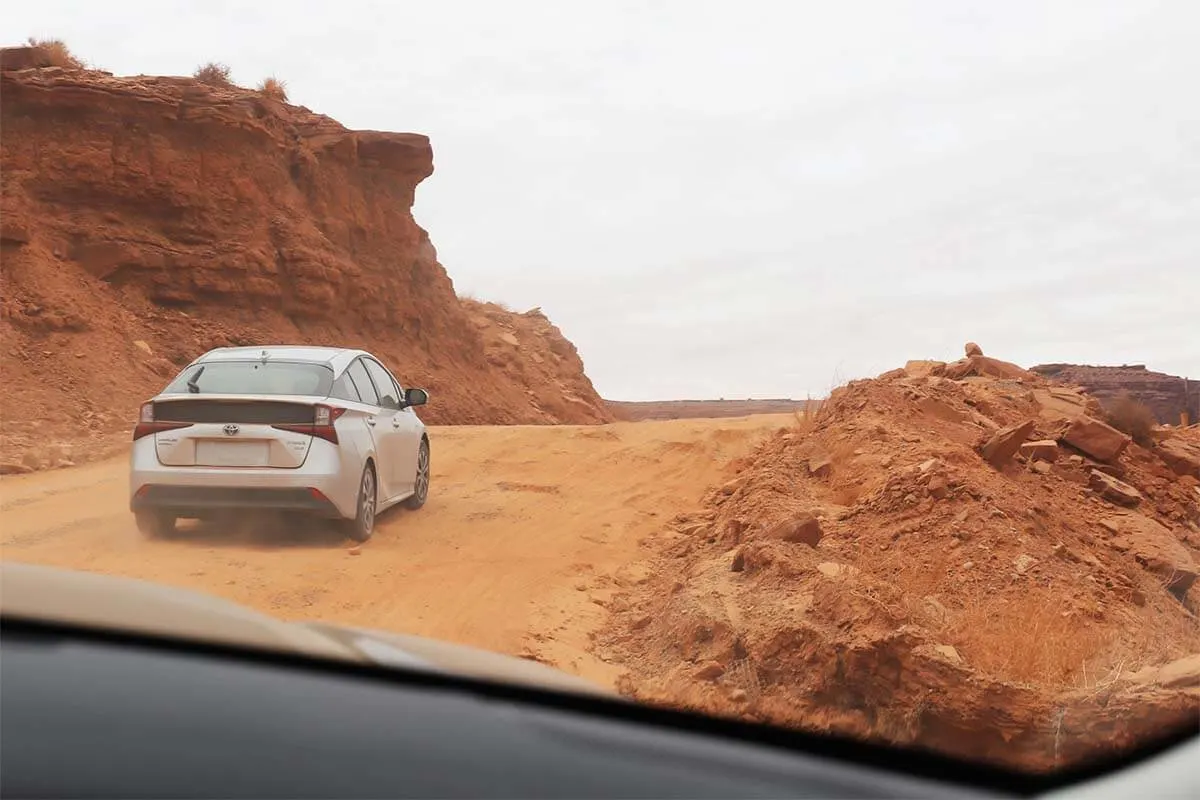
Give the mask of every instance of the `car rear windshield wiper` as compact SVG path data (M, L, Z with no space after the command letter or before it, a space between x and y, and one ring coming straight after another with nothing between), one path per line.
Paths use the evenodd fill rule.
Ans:
M186 383L189 393L199 393L200 389L197 382L206 367L202 365L193 374Z

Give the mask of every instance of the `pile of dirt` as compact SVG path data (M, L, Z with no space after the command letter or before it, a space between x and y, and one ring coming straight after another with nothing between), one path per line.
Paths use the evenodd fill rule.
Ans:
M1196 430L1158 430L1159 445L1146 450L1095 418L1100 409L1094 397L978 353L956 363L916 362L875 379L852 382L730 467L729 481L709 491L701 508L675 518L645 582L620 598L596 648L629 670L623 690L640 699L814 729L913 744L972 758L1042 770L1078 761L1147 737L1200 713L1200 582L1200 462Z
M1200 420L1200 381L1149 370L1145 365L1101 366L1079 365L1057 363L1034 366L1031 371L1060 382L1080 387L1107 406L1126 394L1148 407L1160 423L1179 424L1181 413L1186 412L1192 422Z
M427 235L411 217L415 189L433 170L431 143L421 134L350 131L331 119L239 87L213 87L190 78L118 77L95 71L43 66L37 48L13 48L2 52L2 202L0 311L4 436L0 462L41 466L50 459L29 449L36 443L83 452L110 433L127 430L139 403L189 360L214 346L287 342L360 346L376 352L396 368L404 382L429 387L433 399L423 416L433 423L590 423L613 418L586 378L576 351L541 314L517 315L461 303ZM520 347L490 339L512 333Z
M725 418L786 413L803 410L807 401L787 399L741 400L687 400L665 401L605 401L606 405L618 420L630 421L714 418Z

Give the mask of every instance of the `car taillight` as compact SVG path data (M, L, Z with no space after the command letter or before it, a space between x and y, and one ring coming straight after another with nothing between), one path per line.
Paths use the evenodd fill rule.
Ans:
M336 445L339 441L334 422L345 413L346 409L319 404L314 406L314 422L310 424L278 424L271 426L276 429L304 434L324 439Z
M189 427L193 423L183 422L176 422L154 421L154 405L151 401L140 406L139 419L133 431L133 441L155 433Z

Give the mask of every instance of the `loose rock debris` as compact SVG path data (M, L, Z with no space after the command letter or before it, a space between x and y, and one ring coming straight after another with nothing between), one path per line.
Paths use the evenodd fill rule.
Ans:
M1024 768L1046 769L1121 746L1200 713L1200 589L1196 589L1200 542L1200 482L1184 454L1200 447L1200 429L1162 430L1149 450L1102 421L1095 399L967 347L967 359L951 364L924 361L837 389L818 411L762 443L755 453L730 465L728 479L705 495L700 508L675 527L686 532L681 547L658 558L653 578L624 595L629 610L616 614L600 639L628 671L622 690L639 699L776 723L908 743ZM756 675L754 693L730 673Z

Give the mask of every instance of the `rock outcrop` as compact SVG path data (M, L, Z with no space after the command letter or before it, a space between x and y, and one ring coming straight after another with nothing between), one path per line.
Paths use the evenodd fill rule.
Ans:
M595 423L612 417L585 376L575 348L540 314L496 323L498 308L482 326L479 309L461 304L429 238L411 214L416 186L433 172L432 147L423 134L348 130L332 119L238 87L213 87L185 77L113 77L102 72L41 66L35 47L4 51L2 81L3 284L0 294L0 343L4 360L5 449L21 438L70 438L126 429L138 404L189 359L214 346L289 341L367 347L387 359L407 382L428 386L433 400L424 415L431 423ZM508 332L519 345L497 344L491 337Z
M1095 366L1054 363L1031 367L1031 371L1056 381L1081 387L1106 406L1124 392L1150 408L1160 423L1179 424L1181 412L1187 410L1193 423L1200 419L1200 382L1149 370L1143 365Z

